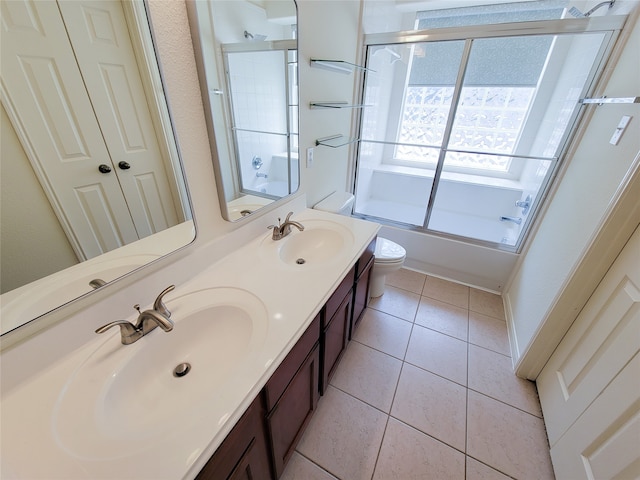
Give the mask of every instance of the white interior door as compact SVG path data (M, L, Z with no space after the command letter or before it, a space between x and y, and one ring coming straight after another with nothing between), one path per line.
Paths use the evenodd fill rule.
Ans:
M620 479L640 478L640 228L638 228L616 260L538 377L537 384L550 443L552 460L557 478Z
M80 259L90 258L139 239L115 173L101 173L98 168L102 163L112 169L111 161L82 79L56 2L39 2L14 1L1 3L2 13L2 99L45 190Z
M142 238L177 224L178 216L169 184L162 153L155 132L121 3L111 0L59 1L60 10L83 78L117 175L139 236ZM130 168L123 168L121 162L125 162Z

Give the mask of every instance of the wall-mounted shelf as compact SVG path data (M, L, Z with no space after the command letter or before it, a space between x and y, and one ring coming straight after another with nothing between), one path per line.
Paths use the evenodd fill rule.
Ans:
M310 61L310 66L328 70L339 73L346 74L351 74L354 70L365 71L374 71L365 67L348 62L339 60L315 59L311 58Z
M596 104L600 105L607 104L627 104L640 103L640 96L634 97L625 97L609 98L605 97L599 98L584 98L580 100L580 103L585 104Z
M340 134L330 136L326 137L317 139L315 143L317 147L318 146L326 146L332 148L337 148L351 144L356 142L359 140L356 138L347 138Z
M342 109L363 108L368 105L358 104L354 105L349 103L345 101L313 101L309 104L311 109Z

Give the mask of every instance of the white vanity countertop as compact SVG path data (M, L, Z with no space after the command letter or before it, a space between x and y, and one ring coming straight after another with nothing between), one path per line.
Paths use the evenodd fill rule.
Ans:
M296 214L295 220L308 227L328 220L349 231L353 239L340 253L316 265L286 265L274 259L281 244L272 240L270 231L241 247L186 283L178 286L164 298L169 309L180 297L200 290L230 288L241 289L258 298L265 307L267 319L266 331L259 345L255 345L242 361L233 364L211 365L210 369L232 369L233 373L219 385L211 385L203 399L194 399L192 409L175 409L166 398L140 399L140 409L164 410L168 422L179 416L180 422L169 427L157 422L146 431L121 434L103 426L99 433L104 449L79 451L68 443L70 433L56 426L56 419L63 408L62 403L74 375L98 348L107 353L119 349L135 349L137 345L121 346L119 330L101 335L2 397L2 478L82 478L193 479L220 444L322 307L331 294L378 232L379 224L308 209ZM152 342L157 335L173 335L158 329L138 342ZM180 322L178 308L171 318ZM300 233L294 227L291 236ZM96 410L96 418L104 413Z

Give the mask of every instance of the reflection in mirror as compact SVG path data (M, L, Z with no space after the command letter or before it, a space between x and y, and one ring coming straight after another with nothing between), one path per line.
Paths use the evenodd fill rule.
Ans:
M141 0L122 2L93 0L34 2L19 0L1 3L3 18L1 80L2 119L1 234L1 330L3 334L74 299L88 293L192 241L195 233L188 197L156 58L145 3Z
M296 25L296 3L292 0L231 1L225 0L210 0L206 2L188 2L190 21L206 114L223 218L236 221L271 203L296 191L299 183L298 140L298 87Z

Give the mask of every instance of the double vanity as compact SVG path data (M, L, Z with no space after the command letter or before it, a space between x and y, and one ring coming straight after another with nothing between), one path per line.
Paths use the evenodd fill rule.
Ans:
M378 224L308 209L293 214L294 229L275 227L285 234L275 241L276 233L268 230L164 295L165 315L173 325L167 332L158 327L125 346L120 328L111 328L8 392L2 399L2 430L12 435L3 438L2 472L8 478L276 478L281 474L328 381L365 306ZM87 328L101 328L87 319ZM126 320L134 326L137 314ZM142 310L154 310L148 304Z

